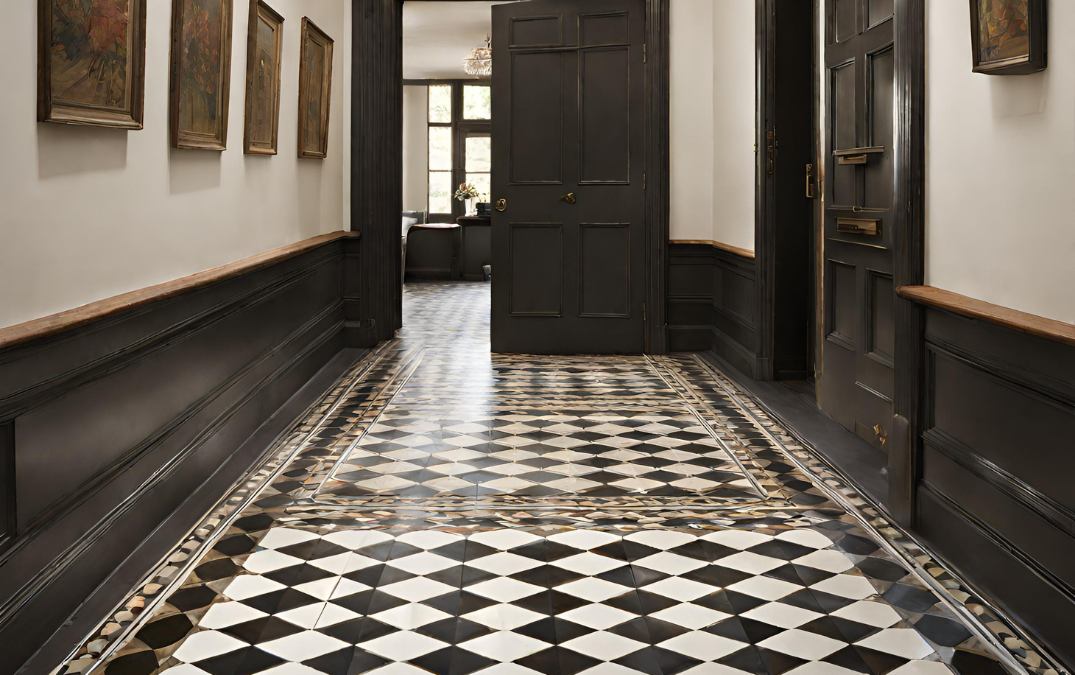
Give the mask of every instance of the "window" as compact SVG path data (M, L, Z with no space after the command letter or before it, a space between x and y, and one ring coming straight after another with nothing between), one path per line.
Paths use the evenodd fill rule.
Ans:
M454 192L460 183L467 182L475 184L481 199L487 201L491 190L491 117L492 113L491 88L487 83L468 81L446 81L428 84L428 212L432 220L450 221L464 214L465 205L454 199Z

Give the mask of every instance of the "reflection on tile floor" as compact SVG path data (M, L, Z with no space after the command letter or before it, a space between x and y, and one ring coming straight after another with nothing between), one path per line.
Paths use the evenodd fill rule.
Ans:
M423 284L406 289L406 329L354 368L267 457L74 653L58 672L213 674L252 673L888 673L892 674L1054 672L1026 640L812 457L720 374L695 357L511 357L488 354L488 285Z

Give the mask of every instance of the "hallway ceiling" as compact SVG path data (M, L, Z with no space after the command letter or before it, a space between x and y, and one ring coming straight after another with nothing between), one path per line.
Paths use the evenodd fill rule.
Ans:
M452 2L417 0L408 0L403 7L403 78L408 79L430 79L471 78L463 71L463 60L474 48L483 44L486 37L491 32L491 6L504 2L484 1L460 1Z

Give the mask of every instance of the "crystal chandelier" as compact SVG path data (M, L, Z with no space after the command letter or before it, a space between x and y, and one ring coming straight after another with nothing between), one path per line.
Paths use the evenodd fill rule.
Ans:
M485 45L473 49L469 56L464 61L464 69L467 74L477 77L490 77L492 70L492 51L489 37L485 37Z

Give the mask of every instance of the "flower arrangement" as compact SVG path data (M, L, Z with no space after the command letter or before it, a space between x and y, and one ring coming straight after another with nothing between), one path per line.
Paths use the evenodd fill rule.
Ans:
M477 188L472 184L464 182L460 184L454 195L454 198L459 201L465 201L468 199L476 199L479 195Z

